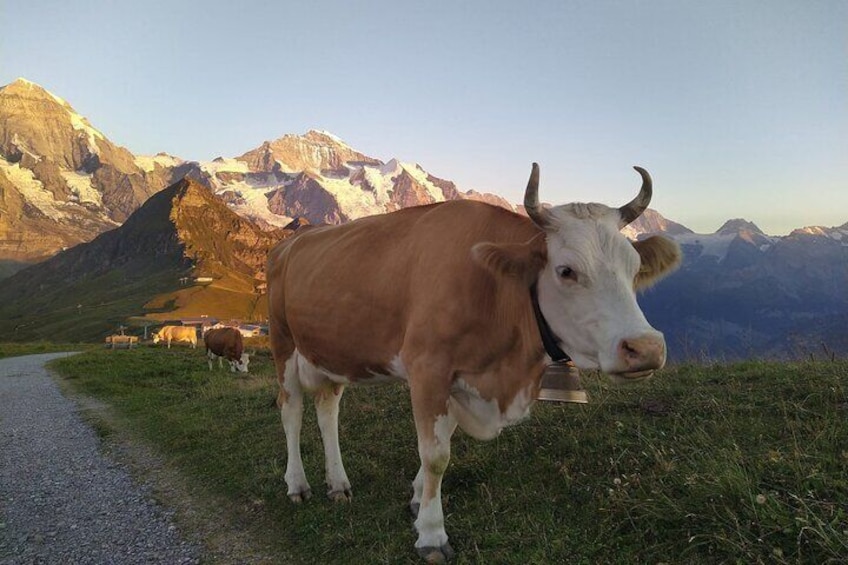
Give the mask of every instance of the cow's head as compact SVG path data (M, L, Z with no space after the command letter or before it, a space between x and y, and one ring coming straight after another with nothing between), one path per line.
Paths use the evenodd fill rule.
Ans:
M239 359L230 361L231 369L232 373L238 371L238 372L247 373L249 364L249 353L243 353Z
M543 209L538 200L539 168L534 162L525 197L525 208L532 221L544 232L544 242L540 238L525 245L508 248L491 244L479 244L474 254L490 269L520 277L530 284L536 283L541 311L566 352L580 368L599 368L610 376L634 379L647 376L664 365L666 357L665 337L647 322L636 300L635 291L653 283L677 266L681 256L679 247L669 239L657 236L638 242L630 242L619 230L639 217L648 206L652 192L651 178L643 168L635 167L642 178L642 187L636 198L618 209L595 203L574 203Z
M161 338L159 332L157 332L152 334L153 342L154 344L158 344L160 342Z

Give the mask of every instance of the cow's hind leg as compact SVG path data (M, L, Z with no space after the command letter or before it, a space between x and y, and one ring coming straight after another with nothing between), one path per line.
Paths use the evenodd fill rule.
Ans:
M340 401L345 387L339 384L332 384L323 388L314 395L317 418L324 446L326 477L329 499L338 502L349 502L352 497L351 485L343 465L339 444L338 423Z
M287 463L285 478L288 488L287 493L292 502L299 503L312 497L311 488L307 480L301 456L300 441L303 410L303 392L298 375L297 351L293 351L286 361L279 361L275 358L278 372L284 371L278 397L278 402L287 443Z

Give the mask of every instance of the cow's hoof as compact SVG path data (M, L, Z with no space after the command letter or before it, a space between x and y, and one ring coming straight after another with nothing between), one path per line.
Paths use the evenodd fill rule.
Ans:
M420 503L416 502L410 502L409 508L414 518L417 518L419 513L420 507Z
M327 493L328 498L333 502L338 503L342 503L351 502L352 498L352 493L351 489L347 488L342 490L332 490Z
M447 543L440 547L428 547L416 548L419 555L429 564L439 564L449 562L454 556L454 552L449 543Z
M307 489L302 491L294 493L290 493L288 496L292 502L298 504L308 500L312 497L311 489Z

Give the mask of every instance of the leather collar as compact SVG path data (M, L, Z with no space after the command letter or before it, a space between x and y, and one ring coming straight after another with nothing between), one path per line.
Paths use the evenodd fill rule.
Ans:
M537 284L535 281L530 289L531 299L537 324L545 351L554 362L564 362L572 360L559 346L560 341L553 332L542 314L538 300Z

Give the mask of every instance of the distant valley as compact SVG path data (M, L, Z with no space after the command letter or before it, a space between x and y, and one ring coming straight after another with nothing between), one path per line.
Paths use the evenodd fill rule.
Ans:
M121 324L147 325L165 319L206 314L220 318L265 319L263 260L269 246L292 233L290 228L300 223L336 223L416 205L455 199L477 199L520 212L520 208L497 196L464 190L414 164L375 158L353 149L331 133L314 130L265 142L239 156L198 163L170 155L138 156L110 141L63 99L22 78L0 90L0 340L65 339L98 339ZM648 319L667 336L671 357L676 360L732 359L759 356L791 358L848 354L848 223L837 227L803 227L784 237L768 236L746 220L730 220L714 234L697 234L651 209L623 231L631 239L661 232L679 241L686 257L680 270L639 297Z

